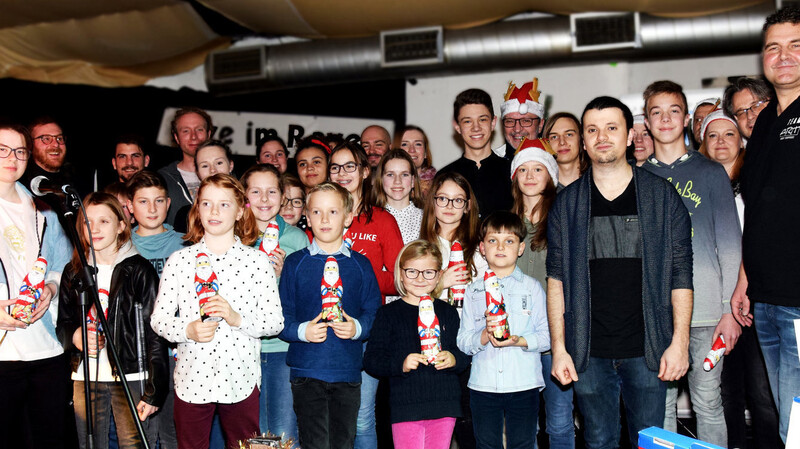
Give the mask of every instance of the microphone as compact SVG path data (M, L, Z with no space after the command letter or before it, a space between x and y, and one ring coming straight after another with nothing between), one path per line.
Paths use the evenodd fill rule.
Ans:
M41 175L33 178L30 185L32 193L36 196L41 197L51 194L61 196L71 193L75 193L76 191L71 185L67 184L60 185L51 181L50 179L43 175Z

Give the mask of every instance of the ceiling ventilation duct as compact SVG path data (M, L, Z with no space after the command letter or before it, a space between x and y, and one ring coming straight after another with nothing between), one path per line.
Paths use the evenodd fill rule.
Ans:
M760 49L762 25L766 16L775 10L769 3L763 4L723 14L686 18L664 18L635 13L593 18L557 16L500 22L464 30L434 31L405 30L365 38L320 40L271 46L245 47L212 53L206 60L206 81L210 91L217 94L245 93L250 91L435 74L467 73L549 65L570 62L612 59L616 61L756 52Z

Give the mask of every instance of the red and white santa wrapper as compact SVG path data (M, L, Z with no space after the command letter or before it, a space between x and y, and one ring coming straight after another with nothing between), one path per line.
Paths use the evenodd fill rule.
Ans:
M215 316L208 316L204 310L204 305L208 302L211 297L217 295L219 288L217 281L217 277L211 265L209 256L205 253L199 253L196 257L196 272L194 281L196 292L199 302L201 318L203 322L208 321L221 321L223 317Z
M102 324L99 320L97 313L96 306L92 305L87 314L86 320L88 324L94 324L94 327L89 329L89 332L96 332L98 333L103 332ZM103 311L104 317L107 318L108 314L109 298L109 294L108 290L99 287L98 292L98 298ZM92 358L97 358L97 353L91 353L88 355Z
M450 304L458 308L462 308L465 295L466 285L464 284L457 284L450 287L448 293L448 299ZM454 241L451 246L448 267L449 268L453 266L464 262L464 254L460 242ZM456 271L466 271L466 268L461 268Z
M487 310L489 315L496 324L493 334L496 340L503 341L510 337L508 322L503 298L498 278L492 270L487 268L484 277L484 282Z
M277 248L279 248L279 229L277 221L272 220L268 224L267 228L265 230L260 244L259 249L268 255L273 255L273 251Z
M342 309L343 285L340 277L338 264L336 260L333 256L329 256L326 260L324 267L321 283L322 315L321 321L330 322L343 322L344 320Z
M713 369L718 363L724 355L726 350L726 346L723 335L720 334L712 346L711 350L707 354L705 360L704 358L703 367L705 371L709 371Z
M16 319L26 324L30 324L33 313L36 308L36 303L41 296L45 283L45 277L47 266L46 258L40 257L34 262L30 272L24 278L10 315Z
M343 235L343 242L345 246L348 250L351 250L354 242L354 233L350 230L349 226L345 231Z
M435 313L433 300L429 295L420 296L418 322L418 332L420 339L422 355L426 356L428 363L432 364L436 362L436 357L441 350L441 332L438 318Z

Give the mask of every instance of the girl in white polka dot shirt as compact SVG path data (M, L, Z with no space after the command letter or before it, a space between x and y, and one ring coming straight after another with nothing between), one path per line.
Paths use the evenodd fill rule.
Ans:
M214 174L203 181L189 215L189 229L185 238L196 244L172 254L165 266L151 322L154 331L171 342L178 343L175 373L175 421L179 447L207 447L214 413L218 412L226 437L226 447L237 447L237 441L246 439L259 431L260 337L276 335L282 330L283 320L275 275L266 254L250 246L259 236L255 218L247 203L244 189L236 179L227 174ZM202 321L198 292L210 295L202 310L209 317Z

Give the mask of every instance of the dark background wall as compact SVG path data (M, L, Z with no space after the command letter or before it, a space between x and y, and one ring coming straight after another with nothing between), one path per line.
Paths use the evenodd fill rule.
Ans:
M115 138L121 134L134 133L141 135L149 145L145 150L151 157L150 168L156 169L179 158L179 149L159 146L155 142L163 113L165 107L197 106L204 109L385 119L393 120L398 128L405 123L405 81L401 79L251 93L243 95L216 97L208 93L185 89L179 91L150 87L122 88L104 88L91 86L42 84L3 78L0 82L0 117L26 125L39 114L51 116L61 123L67 142L67 158L83 176L91 176L95 168L100 170L101 184L114 179L111 164ZM241 172L254 162L254 157L236 156L237 172Z

